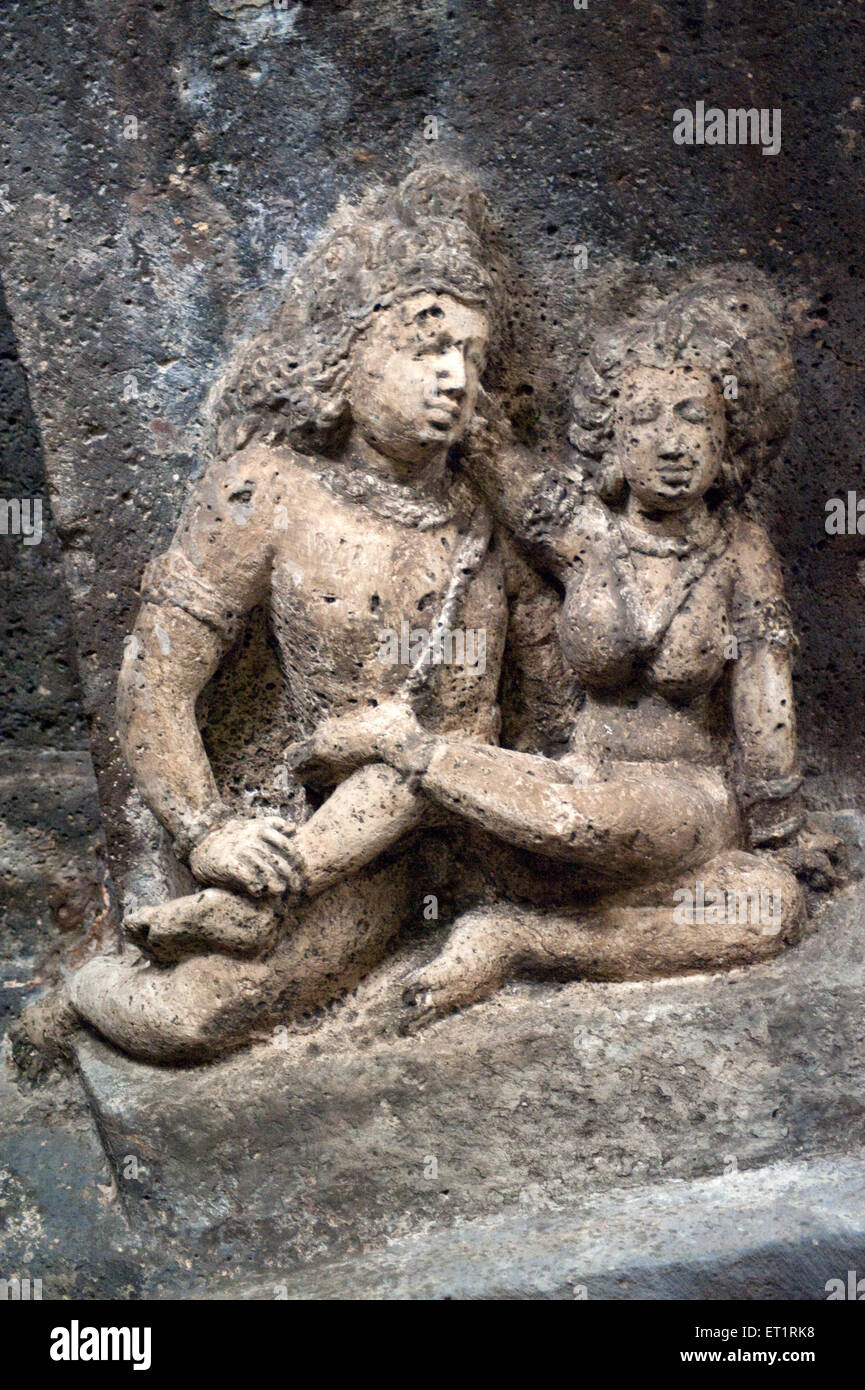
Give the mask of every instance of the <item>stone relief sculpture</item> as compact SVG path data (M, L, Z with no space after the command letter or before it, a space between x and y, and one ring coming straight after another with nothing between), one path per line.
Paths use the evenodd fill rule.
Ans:
M704 277L598 338L579 372L571 438L578 456L550 469L521 444L479 385L502 306L481 191L464 174L434 166L337 213L301 265L275 321L232 365L217 408L218 456L195 487L171 547L145 570L140 613L120 671L118 722L125 755L140 791L199 884L198 891L128 914L118 952L92 960L22 1018L15 1047L55 1056L83 1024L135 1058L175 1063L214 1057L351 989L388 955L430 891L449 904L451 927L441 952L403 980L393 1010L407 1033L527 972L559 978L630 979L746 964L777 952L801 930L805 908L795 872L821 846L802 832L791 674L794 639L777 559L764 530L740 509L753 473L778 455L796 410L789 345L768 303L731 282ZM195 703L236 642L250 610L265 604L293 710L285 766L306 789L296 815L238 812L217 784L198 726ZM565 754L552 758L542 745L576 678L585 693ZM452 660L454 632L484 634L483 660ZM511 747L500 746L504 667L517 713ZM424 637L405 659L405 627ZM393 659L383 659L383 634L393 634Z

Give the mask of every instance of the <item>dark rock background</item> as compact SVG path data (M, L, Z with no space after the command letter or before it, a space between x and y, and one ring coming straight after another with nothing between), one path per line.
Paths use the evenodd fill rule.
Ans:
M68 605L63 591L60 549L45 496L46 486L41 441L5 298L0 285L0 452L3 498L43 498L43 539L39 545L24 545L20 536L0 535L0 582L2 597L2 636L4 659L0 673L0 740L33 748L82 749L87 742L74 663Z
M238 338L262 324L297 258L342 195L354 197L374 178L396 179L426 147L425 119L439 120L438 156L454 155L478 172L487 185L514 270L510 337L517 351L493 368L525 433L543 443L563 438L575 358L592 315L624 303L647 280L669 284L689 267L750 260L770 277L789 306L803 390L800 421L782 466L760 484L756 501L781 550L802 642L797 691L811 805L862 804L865 762L857 739L864 685L859 563L865 537L830 539L824 531L824 501L858 485L863 421L863 12L845 0L712 3L708 0L589 0L585 11L558 0L515 7L496 0L323 0L293 4L235 0L29 0L5 6L1 22L6 140L0 177L6 292L25 374L3 370L9 400L22 421L8 447L17 468L45 463L72 611L83 700L118 881L147 859L152 829L133 799L116 753L113 711L115 679L143 565L169 540L190 479L202 465L201 404ZM14 551L5 720L19 743L81 748L52 543L37 556ZM702 98L709 104L782 108L782 150L774 159L751 147L676 147L672 140L672 111ZM588 271L574 271L574 245L588 246Z
M69 607L63 585L60 547L48 505L41 441L5 300L0 287L0 497L42 499L42 543L25 546L20 536L0 535L0 639L4 655L0 668L0 1028L17 1012L28 991L54 979L62 962L80 960L107 925L104 844L74 657Z
M797 687L810 805L865 807L860 729L865 663L860 577L865 538L825 535L824 501L860 486L863 418L863 157L865 13L854 0L659 0L505 3L501 0L21 0L0 13L2 130L0 232L5 303L0 303L0 496L50 496L41 547L0 538L3 660L0 678L0 895L0 1025L60 964L96 947L110 923L89 737L117 883L125 891L149 860L152 831L116 756L113 689L144 563L168 542L190 481L203 464L202 402L238 339L264 322L295 262L341 196L355 197L375 178L397 179L417 155L455 156L481 174L497 212L513 272L510 333L492 373L524 435L544 447L564 437L575 360L592 317L629 303L644 283L670 284L691 267L751 261L785 297L799 365L803 408L782 466L760 483L755 500L781 551L802 642ZM703 1000L702 981L660 982L639 995L652 1020L629 1046L653 1076L667 1056L677 1089L619 1091L618 1024L583 1055L562 1035L570 1067L625 1099L626 1124L656 1127L679 1175L677 1133L694 1131L698 1174L715 1172L699 1145L722 1162L737 1127L744 1167L803 1157L815 1147L862 1143L861 1026L857 900L837 902L804 950L768 968L772 986L760 1001L752 983L717 977L708 993L731 1007L729 1095L717 1083L717 1019L695 1032L688 991ZM212 1294L214 1273L166 1250L163 1230L147 1250L75 1088L66 1081L27 1095L0 1073L4 1131L0 1276L45 1274L46 1297L156 1296L198 1280ZM782 151L674 146L672 111L702 99L709 104L782 108ZM858 1264L849 1225L836 1252L813 1272L797 1246L794 1297L822 1297L824 1275ZM597 1119L601 1186L616 1180L615 1128ZM545 1087L567 1072L560 1060L527 1090L546 1124L556 1117ZM493 1197L517 1189L492 1149L481 1174ZM655 1001L682 995L686 1011L656 1038ZM487 1005L498 1016L530 1007L531 991L521 985ZM216 1260L223 1280L231 1269L232 1207ZM555 1143L582 1113L567 1087ZM755 1208L733 1190L735 1231L748 1227ZM460 1208L472 1168L445 1174ZM653 1158L641 1134L629 1134L621 1154ZM484 1018L470 1014L457 1027L495 1038ZM587 987L575 985L550 997L558 1012ZM611 1000L591 991L583 1006L603 1014ZM588 270L574 272L574 245L587 245ZM427 117L439 118L438 144L423 140ZM529 1160L540 1159L549 1150L531 1132ZM252 663L259 687L269 679L259 651ZM592 1067L600 1046L612 1049L611 1066ZM766 1280L749 1266L744 1286L753 1292ZM557 1044L548 1023L541 1042L551 1058ZM240 1232L238 1258L257 1258ZM658 1180L662 1164L634 1176Z

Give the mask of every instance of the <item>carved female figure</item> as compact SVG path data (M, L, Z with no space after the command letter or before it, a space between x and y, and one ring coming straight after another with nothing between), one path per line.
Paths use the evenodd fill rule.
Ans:
M587 692L568 755L559 762L428 734L405 706L354 715L321 728L298 758L380 758L412 775L430 799L509 844L573 866L574 902L554 912L505 904L467 914L455 927L441 955L420 971L407 995L409 1019L422 1020L482 996L509 976L525 970L601 979L622 979L740 964L773 954L794 937L804 915L801 893L791 869L768 851L795 838L801 824L791 670L794 639L776 557L764 529L738 509L754 468L777 454L794 415L795 387L789 348L768 305L731 283L703 282L673 296L648 316L598 340L580 376L572 437L595 485L579 469L555 491L513 442L475 453L472 467L496 508L564 587L560 644ZM702 909L681 911L687 896Z
M404 919L411 886L402 840L444 816L532 859L535 876L563 886L554 907L516 889L459 916L441 955L415 975L405 995L406 1029L482 996L519 971L619 980L738 964L770 955L795 936L804 912L795 875L763 849L790 840L800 827L791 673L793 638L776 559L764 531L736 509L754 467L777 453L792 419L796 396L788 347L776 319L757 295L744 305L733 285L697 285L595 344L577 390L574 441L589 467L550 481L505 433L467 450L467 478L451 475L448 450L470 428L489 326L490 282L480 256L477 195L460 182L429 171L405 182L365 245L336 218L306 277L301 314L259 358L252 349L228 395L229 460L212 466L198 487L171 548L145 575L143 607L121 676L119 715L125 750L142 792L205 890L138 913L125 924L137 946L83 967L57 998L26 1016L18 1037L49 1050L62 1030L83 1021L133 1055L164 1061L209 1057L353 984L382 957ZM195 700L261 596L266 595L302 733L289 761L299 775L339 783L317 811L299 826L274 816L239 816L221 800L195 724ZM567 757L557 760L497 747L499 685L506 623L544 587L492 526L483 499L562 588L560 647L587 692ZM485 673L391 669L376 659L382 625L453 620L458 607L463 625L487 632ZM303 334L328 341L313 373L296 361ZM336 331L347 283L355 290L356 318ZM704 905L691 921L676 909L691 889ZM751 910L761 891L773 904L770 922Z

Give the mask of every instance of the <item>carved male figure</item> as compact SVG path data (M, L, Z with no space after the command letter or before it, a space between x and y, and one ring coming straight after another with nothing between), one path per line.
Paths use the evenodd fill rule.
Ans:
M771 955L797 935L804 900L783 851L801 831L790 659L794 642L776 558L764 530L737 509L755 469L777 454L794 414L796 393L788 344L768 304L726 282L702 281L598 339L580 374L572 439L584 463L545 475L505 428L474 432L462 476L450 472L449 450L471 424L490 328L492 288L481 245L482 199L464 179L429 169L353 212L341 209L304 266L274 333L250 348L226 391L222 426L230 447L199 483L170 550L147 569L141 613L120 674L119 722L126 756L143 794L205 890L137 913L125 926L140 948L91 962L71 979L61 998L30 1012L20 1036L49 1049L53 1032L82 1020L129 1053L162 1061L209 1057L354 985L384 954L405 920L413 887L406 838L438 822L487 848L487 873L473 879L441 955L417 972L404 997L407 1030L486 994L516 973L619 980L741 964ZM195 701L236 638L251 607L266 602L297 719L290 764L300 776L337 786L306 822L235 814L222 800L196 724ZM527 674L542 682L564 657L586 690L568 754L558 759L499 746L498 696L506 629L552 611L543 583L513 551L502 524L561 589L560 645L536 627ZM469 670L420 660L409 670L380 662L381 633L409 622L438 634L456 622L487 637L484 666ZM682 921L676 906L699 879L720 902L772 895L772 930L751 919Z
M540 585L491 538L491 519L480 495L448 468L448 451L471 419L488 343L494 282L484 263L482 196L468 180L434 167L413 173L392 193L371 195L358 209L341 208L305 261L274 327L248 349L224 392L220 435L226 457L209 468L196 488L169 551L147 567L142 606L120 675L118 715L123 748L138 787L205 891L141 911L124 925L141 949L92 960L71 978L61 997L30 1011L22 1036L41 1045L80 1020L131 1054L164 1061L210 1056L248 1038L253 1029L322 1002L356 982L382 955L404 919L413 884L405 856L378 857L435 815L432 806L407 777L385 765L364 767L344 780L305 825L272 816L237 816L223 803L196 724L196 701L257 603L266 602L300 733L312 733L322 719L410 695L440 733L484 743L498 739L498 689L510 598ZM398 630L406 619L416 628L459 625L487 636L483 666L406 669L381 662L381 629Z

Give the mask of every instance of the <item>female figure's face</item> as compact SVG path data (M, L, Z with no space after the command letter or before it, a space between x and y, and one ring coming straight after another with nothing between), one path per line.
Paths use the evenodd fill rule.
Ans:
M719 475L726 437L726 423L720 391L708 372L678 364L665 368L638 367L623 377L614 420L617 448L627 484L636 501L646 510L669 512L685 511L704 495Z
M489 335L488 317L481 308L463 303L447 295L421 292L380 311L354 348L349 385L352 418L361 435L379 452L405 463L422 463L450 447L463 433L474 411Z

